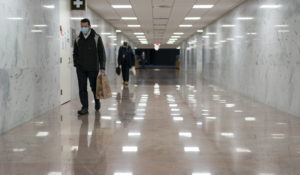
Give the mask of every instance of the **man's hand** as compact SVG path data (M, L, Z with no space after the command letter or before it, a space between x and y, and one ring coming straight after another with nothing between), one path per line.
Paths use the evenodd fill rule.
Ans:
M103 69L101 69L100 72L103 73L106 71Z

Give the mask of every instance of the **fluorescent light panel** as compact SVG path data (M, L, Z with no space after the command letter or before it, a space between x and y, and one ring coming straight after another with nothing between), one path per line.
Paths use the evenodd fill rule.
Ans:
M198 147L184 147L184 151L187 152L200 152L200 148Z
M253 20L255 18L251 17L238 17L237 20Z
M144 35L144 33L142 32L135 32L134 35Z
M42 33L44 31L42 30L31 30L32 33Z
M115 172L114 175L132 175L132 173L130 172Z
M112 5L112 7L118 9L123 8L127 9L125 8L132 8L132 6L130 5Z
M122 20L137 20L137 17L121 17Z
M139 25L128 25L128 27L132 27L132 28L136 27L137 28L141 26Z
M264 4L266 5L261 5L260 8L273 9L282 7L280 6L282 5L269 4Z
M55 5L43 5L44 8L53 9L55 8Z
M6 19L13 20L23 20L23 18L19 17L9 17Z
M191 24L183 24L179 25L179 27L193 27L193 25Z
M194 5L193 8L198 9L205 9L214 7L214 5Z
M202 18L200 17L185 17L185 20L200 20Z
M34 27L47 27L49 25L43 24L37 24L39 25L34 25Z
M69 19L74 20L81 20L85 18L81 17L72 17Z
M235 27L235 25L227 24L226 25L222 25L222 27Z

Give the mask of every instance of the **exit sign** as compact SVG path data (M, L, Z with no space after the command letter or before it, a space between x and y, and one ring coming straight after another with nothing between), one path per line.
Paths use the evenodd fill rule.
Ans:
M85 11L86 9L86 0L71 0L71 10L80 10Z

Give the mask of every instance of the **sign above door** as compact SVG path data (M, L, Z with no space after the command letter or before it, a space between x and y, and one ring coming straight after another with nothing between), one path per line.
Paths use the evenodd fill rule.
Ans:
M78 10L85 11L86 9L86 0L71 0L71 10Z

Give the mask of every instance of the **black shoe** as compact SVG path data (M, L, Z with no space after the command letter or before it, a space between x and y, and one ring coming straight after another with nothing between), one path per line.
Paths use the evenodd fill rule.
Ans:
M82 109L78 111L79 116L80 115L84 115L88 114L88 108L82 108Z
M95 110L98 111L100 110L101 106L101 104L99 100L96 100L95 103Z

